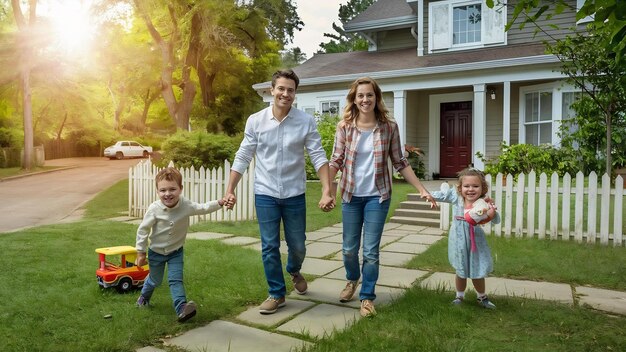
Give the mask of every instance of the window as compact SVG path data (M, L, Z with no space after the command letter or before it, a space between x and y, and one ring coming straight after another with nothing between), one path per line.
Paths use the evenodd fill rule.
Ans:
M429 52L447 50L457 50L469 47L473 48L493 44L505 44L506 6L496 4L493 9L483 5L483 1L449 0L447 1L429 2Z
M316 115L315 114L315 108L313 107L303 107L303 111L308 114L312 116Z
M481 41L481 4L475 4L471 5L453 7L453 44L461 44L472 43Z
M339 111L339 101L327 101L325 102L321 102L321 110L322 114L328 113L329 114L337 114Z
M525 105L524 122L526 133L525 143L537 145L547 143L552 143L552 92L531 92L524 95Z

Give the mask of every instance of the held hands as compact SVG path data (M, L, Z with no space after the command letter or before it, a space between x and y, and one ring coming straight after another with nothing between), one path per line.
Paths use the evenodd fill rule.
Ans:
M431 203L431 209L435 208L436 209L438 208L438 204L437 203L429 192L425 190L426 191L420 192L421 196L422 199L426 199L426 201Z
M228 208L226 209L232 210L237 201L236 197L234 193L227 193L222 199L222 206L226 206Z
M327 212L331 210L335 207L335 201L334 197L325 194L324 196L323 194L318 205L320 209L324 211L325 212Z
M136 266L141 267L147 264L146 255L146 253L139 252L138 251L137 256L135 263Z

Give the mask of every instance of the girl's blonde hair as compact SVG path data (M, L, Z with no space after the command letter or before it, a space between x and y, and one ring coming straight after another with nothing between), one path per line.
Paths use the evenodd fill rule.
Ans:
M391 118L382 97L382 92L375 80L369 77L363 77L355 80L352 84L346 98L346 106L343 115L343 121L346 123L352 123L359 114L358 106L355 103L357 89L359 85L370 84L372 85L376 98L376 102L374 110L377 121L381 123L385 123L392 119Z
M463 177L468 176L475 176L479 178L481 182L482 190L481 197L484 197L488 191L488 185L484 173L478 169L471 167L461 170L458 174L458 179L457 190L461 195L462 183Z

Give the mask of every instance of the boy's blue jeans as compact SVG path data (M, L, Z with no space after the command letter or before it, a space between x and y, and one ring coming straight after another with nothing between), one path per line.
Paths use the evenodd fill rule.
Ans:
M347 281L358 281L360 277L359 262L359 248L361 244L361 234L363 238L363 257L361 290L359 296L360 300L368 299L375 300L375 287L379 274L379 251L382 234L390 203L390 198L380 203L380 196L360 197L352 196L350 203L342 202L343 240L343 258Z
M145 281L140 294L145 298L149 300L153 293L155 288L161 285L163 279L166 263L168 268L168 282L173 302L174 309L178 315L182 311L182 303L186 303L186 295L183 280L184 253L183 247L167 255L160 254L148 249L148 261L150 273Z
M306 207L305 194L289 198L281 199L264 195L255 195L255 205L259 226L262 244L262 257L265 274L269 289L269 295L275 298L285 297L286 289L282 268L281 255L279 250L280 244L280 224L282 219L285 240L288 248L288 256L286 270L289 274L299 272L306 254L305 240L306 216Z

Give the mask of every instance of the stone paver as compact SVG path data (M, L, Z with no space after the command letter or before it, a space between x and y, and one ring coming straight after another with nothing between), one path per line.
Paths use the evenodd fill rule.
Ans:
M379 253L379 258L381 265L394 266L403 266L411 260L415 256L407 253L387 252L381 250L380 255Z
M405 288L412 286L415 281L420 278L428 274L427 271L416 270L385 266L381 265L379 269L379 278L377 284L381 285Z
M413 243L429 245L433 244L443 239L445 237L441 236L424 234L413 234L406 236L401 239L402 242L406 242Z
M136 350L136 352L166 352L166 351L155 347L149 346L148 347L144 347Z
M575 288L577 296L578 295L580 304L588 305L595 309L619 314L626 315L626 292L608 290L588 287L579 286Z
M335 234L321 239L318 241L323 242L329 242L342 244L343 242L343 234L341 233L337 234Z
M414 255L422 253L428 249L427 245L411 243L397 241L381 248L380 251L383 252L391 252L406 253Z
M336 243L326 242L314 242L306 245L307 257L322 258L326 257L330 255L341 251L341 245Z
M192 233L188 233L187 237L188 239L209 240L221 239L226 238L233 237L233 235L220 233L204 232L194 232Z
M319 230L312 232L306 233L306 236L307 240L312 241L316 241L325 238L329 237L334 236L341 233L341 231L335 229L332 231L325 231Z
M247 351L266 352L291 351L297 348L300 348L311 343L291 337L225 321L218 320L212 322L205 326L188 331L180 336L170 339L164 341L166 345L179 347L191 351L209 351L214 352Z
M327 274L333 271L343 267L343 263L338 261L332 260L327 260L309 257L304 260L301 270L300 269L301 273L309 274L318 276L322 276Z
M342 307L326 304L320 304L305 312L277 328L280 331L290 332L320 338L329 337L334 331L340 331L352 324L360 318L359 310L352 308Z
M310 308L316 304L314 302L295 299L287 299L285 307L279 308L276 313L267 315L265 314L260 314L258 306L253 306L236 317L239 320L252 324L260 325L268 327L273 326L295 315L299 314L303 311Z
M231 237L223 239L222 240L223 243L231 245L238 245L242 246L251 244L256 243L260 243L260 239L258 238L249 237L241 236L234 236L236 237Z
M570 286L566 284L559 284L547 282L541 282L490 277L486 279L486 287L489 294L501 296L507 296L549 300L569 304L573 304L573 298ZM420 283L421 287L433 290L440 289L448 291L453 291L455 287L455 275L450 273L435 273ZM467 288L473 288L471 280L468 280Z

